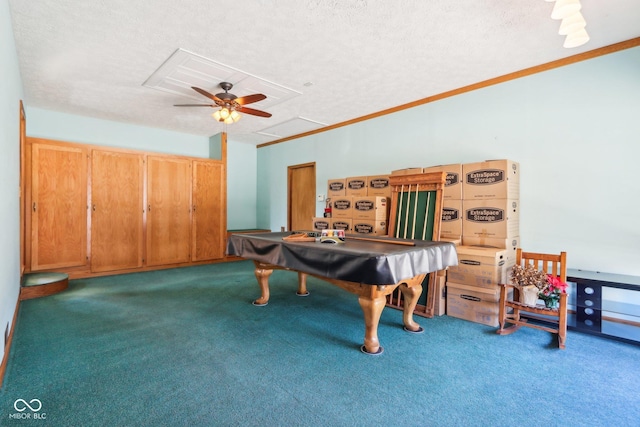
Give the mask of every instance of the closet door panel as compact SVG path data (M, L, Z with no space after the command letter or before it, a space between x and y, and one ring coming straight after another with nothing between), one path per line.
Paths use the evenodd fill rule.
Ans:
M176 159L148 156L147 161L147 213L146 236L146 264L150 266L157 265L190 262L191 210L191 161L184 159Z
M31 271L87 265L87 150L79 147L32 143L31 176Z
M143 156L139 154L93 150L92 154L91 185L91 272L98 272L125 269L138 268L142 266L144 240L143 239Z
M224 176L224 166L221 162L201 161L193 160L193 222L192 245L192 261L199 261L221 259L225 256L226 223L225 218L226 212Z

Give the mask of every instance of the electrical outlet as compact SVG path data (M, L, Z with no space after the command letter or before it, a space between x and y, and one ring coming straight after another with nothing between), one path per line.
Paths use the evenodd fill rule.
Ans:
M317 195L317 202L324 202L325 200L325 195L323 194L319 194L321 195Z

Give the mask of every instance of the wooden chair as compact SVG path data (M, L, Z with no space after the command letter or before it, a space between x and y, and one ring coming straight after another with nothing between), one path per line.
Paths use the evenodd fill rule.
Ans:
M441 224L443 192L446 178L446 172L437 172L406 175L390 176L391 198L387 235L391 237L433 241L439 241ZM430 273L428 277L426 300L421 304L422 297L413 313L426 317L433 317L435 301L436 273ZM397 290L388 296L387 306L402 309L403 303L401 290Z
M527 305L520 302L518 289L513 284L501 284L499 308L499 321L500 327L496 332L501 335L506 335L514 332L522 326L535 328L558 334L559 349L565 349L567 326L567 293L561 293L559 301L559 308L551 309L539 304L535 306ZM524 252L518 247L516 254L516 264L523 266L531 265L540 270L559 278L566 283L566 252L562 252L558 255ZM524 311L525 317L521 316ZM507 323L512 325L507 327ZM537 323L531 322L532 319Z

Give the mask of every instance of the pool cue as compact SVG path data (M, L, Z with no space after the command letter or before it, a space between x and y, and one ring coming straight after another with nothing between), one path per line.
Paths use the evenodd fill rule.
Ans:
M403 239L407 237L408 217L409 212L408 209L410 201L411 185L412 184L409 184L408 195L406 207L407 207L405 217L405 223Z
M384 243L401 245L410 246L415 246L415 243L413 242L398 241L392 240L378 239L374 238L358 237L346 236L345 239L350 240L357 240Z
M402 184L400 196L400 200L398 206L398 214L401 210L402 202L404 191L404 184ZM396 231L395 235L398 236L400 226L399 215L396 215L396 220L397 222L396 227Z
M419 184L417 184L416 187L416 196L414 204L414 214L412 226L412 237L410 238L414 239L415 238L416 220L417 208L418 202L419 188Z
M422 236L422 241L423 239L424 241L426 232L428 220L428 214L429 210L430 198L431 192L427 192L427 200L425 212L425 216L423 229Z

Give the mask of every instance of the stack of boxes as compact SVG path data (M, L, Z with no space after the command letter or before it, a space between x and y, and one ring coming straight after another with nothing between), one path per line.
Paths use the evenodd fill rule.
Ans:
M313 230L321 230L325 228L346 230L344 232L368 235L386 235L389 210L389 203L391 192L388 175L378 175L374 176L367 176L333 179L328 181L327 197L330 202L330 217L318 218L313 218Z
M515 263L516 248L520 245L519 228L519 203L520 169L518 163L510 160L492 160L483 162L403 169L391 172L396 175L437 172L446 172L447 176L443 196L443 210L441 226L441 240L450 241L457 245L459 265L437 273L435 315L447 315L492 326L498 326L499 283L508 283L511 268ZM314 218L314 230L327 228L340 229L355 233L384 235L387 231L388 208L390 195L389 176L376 176L328 180L328 196L331 200L331 218Z
M462 165L462 245L457 247L459 266L448 268L447 275L447 315L493 326L498 326L498 316L499 284L508 282L511 268L515 263L515 253L519 243L519 197L520 171L518 163L510 160L494 160L490 161Z
M446 172L446 177L445 186L443 192L443 197L440 240L445 241L449 241L455 243L457 248L461 244L462 230L462 164L445 165L428 167L423 170L424 173L440 172ZM436 282L436 298L434 310L434 315L444 315L446 312L446 270L437 271Z

